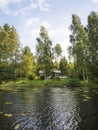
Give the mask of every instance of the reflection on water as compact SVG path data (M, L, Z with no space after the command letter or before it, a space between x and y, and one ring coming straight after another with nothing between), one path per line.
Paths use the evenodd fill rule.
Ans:
M0 130L97 130L98 128L98 91L97 89L81 88L54 88L52 89L30 89L18 91L1 91L0 89Z

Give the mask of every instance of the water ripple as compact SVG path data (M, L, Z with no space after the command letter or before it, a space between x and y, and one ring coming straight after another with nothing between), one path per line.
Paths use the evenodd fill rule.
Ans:
M98 109L98 101L97 103L98 96L97 94L93 95L93 96L92 100L87 101L83 103L83 98L85 98L81 95L89 96L90 98L90 94L92 97L92 93L96 93L95 90L91 91L92 90L84 89L82 90L81 88L77 89L67 88L55 88L53 89L44 89L33 91L35 90L23 90L16 93L10 92L4 92L0 93L0 124L0 130L16 130L14 129L23 130L90 130L97 127L98 115L97 117ZM14 116L10 117L4 117L5 113L10 113ZM7 104L6 106L5 102L12 102L12 104L11 105ZM6 123L5 127L4 123Z

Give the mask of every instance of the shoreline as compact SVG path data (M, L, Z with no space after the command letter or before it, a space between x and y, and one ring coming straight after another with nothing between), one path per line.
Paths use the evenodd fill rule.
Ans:
M13 81L15 82L11 81L6 83L0 84L0 89L4 89L6 90L8 89L15 90L19 89L32 88L30 89L35 88L48 88L63 87L89 87L93 88L94 87L98 87L98 84L92 83L93 82L80 81L80 82L76 80L75 82L75 80L65 79L61 79L59 80L47 80L46 82L43 80L31 80L33 81L29 80L23 80Z

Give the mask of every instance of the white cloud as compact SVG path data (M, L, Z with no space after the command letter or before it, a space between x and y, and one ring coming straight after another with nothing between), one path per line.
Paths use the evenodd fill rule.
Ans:
M48 30L53 27L51 25L47 20L39 20L41 19L34 17L36 18L31 18L27 20L26 25L29 26L35 27L35 26L39 27L42 26L46 26L44 27L48 29Z
M32 18L32 19L30 19L27 21L26 25L32 25L32 28L34 28L32 29L31 34L36 39L39 36L39 32L40 32L40 26L44 26L47 29L48 32L51 32L49 30L51 30L51 27L53 27L49 24L49 22L45 20L42 21L40 19L37 18ZM36 25L36 28L35 28L35 25ZM49 33L50 34L50 33Z
M19 14L23 15L29 12L30 11L32 11L34 9L38 9L42 11L49 11L50 9L49 10L50 5L46 3L46 0L37 0L37 2L31 1L29 5L20 9L11 13L15 14L13 15L19 15ZM29 1L30 1L31 0L29 0Z
M48 29L52 28L51 24L46 20L44 20L40 22L40 26L45 26L46 29Z
M8 8L11 3L18 3L22 1L23 0L2 0L4 1L0 0L0 10L1 10L6 13L10 12Z
M39 34L40 28L35 28L37 29L33 29L31 33L32 37L34 37L36 39L37 38Z
M30 20L29 18L26 24L27 26L31 26L37 24L39 24L39 18L31 18Z
M27 14L28 12L32 10L37 8L36 4L32 3L28 6L26 6L18 10L12 11L12 14L16 16L20 14L21 15Z
M98 0L91 0L96 3L98 2Z
M46 0L37 0L37 4L41 11L50 11L50 5L46 3Z
M21 14L22 15L26 14L30 11L34 9L38 9L42 11L49 11L50 9L50 5L46 3L46 0L28 0L30 1L26 0L3 0L4 1L0 0L0 9L3 13L7 14L16 15L14 16ZM26 3L26 1L30 4L29 5L24 7L22 7L19 9L20 8L13 10L10 9L10 5L13 3L16 3L18 5L21 1L23 6L25 1ZM17 5L16 8L18 7Z

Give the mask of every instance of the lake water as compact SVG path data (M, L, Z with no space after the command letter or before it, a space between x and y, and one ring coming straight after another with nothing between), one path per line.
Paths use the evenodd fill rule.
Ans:
M6 91L0 90L0 130L98 130L98 89L96 88L51 88L49 89L24 89L16 91Z

